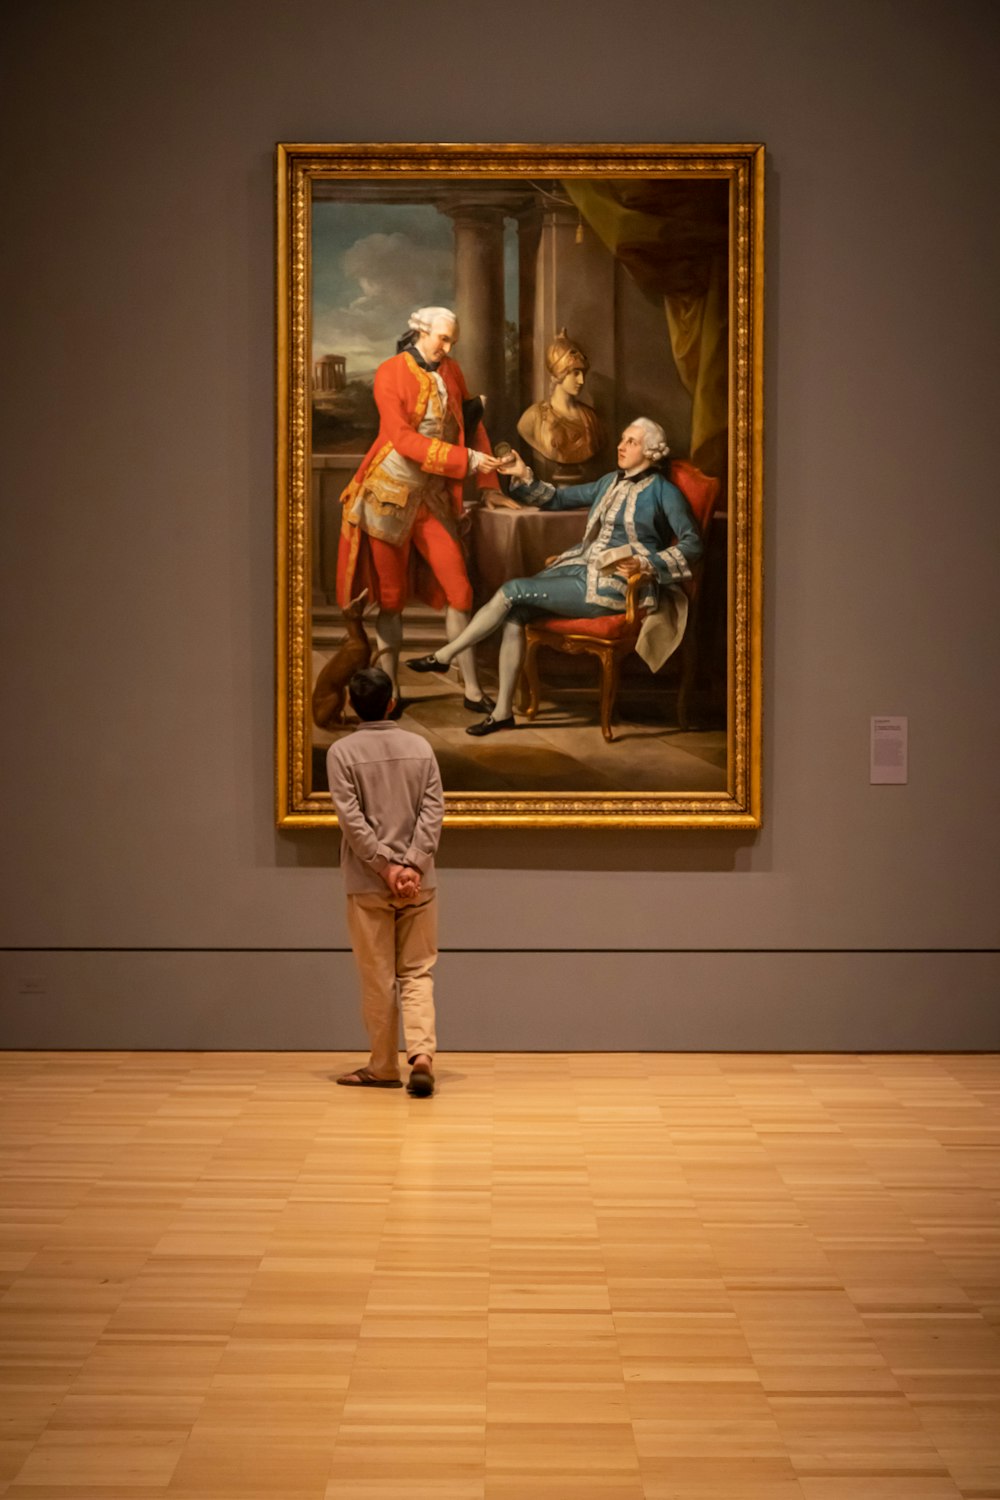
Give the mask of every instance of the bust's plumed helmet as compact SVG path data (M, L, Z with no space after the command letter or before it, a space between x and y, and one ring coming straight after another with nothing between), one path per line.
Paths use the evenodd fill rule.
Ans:
M557 382L566 376L572 369L579 369L585 374L589 368L590 361L577 344L568 335L564 326L546 350L546 366L550 374Z

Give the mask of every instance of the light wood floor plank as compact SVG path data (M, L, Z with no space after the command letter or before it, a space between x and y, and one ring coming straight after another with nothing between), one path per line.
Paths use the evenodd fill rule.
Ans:
M1000 1500L1000 1058L983 1056L443 1055L436 1098L335 1088L330 1080L355 1057L278 1054L0 1053L0 1497L9 1500L618 1500Z

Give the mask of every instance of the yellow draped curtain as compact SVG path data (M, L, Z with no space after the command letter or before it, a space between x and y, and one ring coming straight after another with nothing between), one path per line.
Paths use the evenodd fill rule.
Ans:
M673 357L681 379L692 399L691 460L705 472L725 476L728 422L728 296L726 255L714 252L693 264L688 243L671 259L671 226L664 217L625 202L614 184L568 179L562 185L583 219L644 289L662 298Z

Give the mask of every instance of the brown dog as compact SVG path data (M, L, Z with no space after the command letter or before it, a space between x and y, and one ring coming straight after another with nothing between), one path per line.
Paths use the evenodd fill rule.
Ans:
M372 656L371 646L363 627L363 617L367 593L367 588L342 611L348 638L333 654L318 676L312 697L312 710L314 722L322 729L330 729L343 724L348 682L354 673L368 666Z

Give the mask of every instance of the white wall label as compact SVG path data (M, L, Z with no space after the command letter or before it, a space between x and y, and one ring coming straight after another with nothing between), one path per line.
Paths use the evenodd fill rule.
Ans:
M870 736L870 784L906 784L908 780L908 718L896 716L872 716Z

